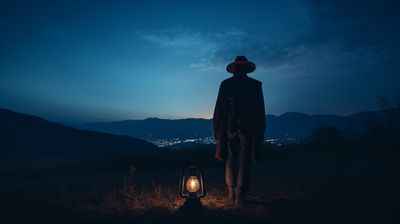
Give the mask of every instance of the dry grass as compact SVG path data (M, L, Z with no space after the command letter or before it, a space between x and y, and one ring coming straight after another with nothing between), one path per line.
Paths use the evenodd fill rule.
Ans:
M251 187L246 207L238 210L227 200L224 182L224 164L213 162L208 151L194 151L172 152L168 154L157 154L151 157L138 157L109 159L91 163L86 162L45 169L31 169L0 171L0 179L7 180L0 183L1 213L0 223L192 223L306 223L358 223L360 219L367 223L389 210L380 208L387 201L373 191L380 183L377 178L363 175L357 176L350 172L348 178L342 174L338 180L334 161L323 157L293 154L291 158L284 154L257 164L252 167L251 178ZM181 164L190 159L191 155L208 166L203 166L206 179L207 195L201 199L204 209L196 211L184 211L180 209L185 201L178 194L178 182ZM361 170L367 170L368 166L353 160L351 165Z
M111 215L123 215L145 217L153 216L164 217L179 217L184 220L193 218L193 214L196 218L200 213L183 214L179 209L185 204L185 199L179 197L176 186L167 185L164 183L158 183L152 179L151 185L146 187L133 181L136 169L132 166L129 170L129 174L124 178L122 186L111 191L101 196L101 202L87 203L80 206L82 210L102 215L106 214ZM261 188L255 188L248 197L247 206L239 209L234 207L234 204L227 198L225 189L220 186L211 186L205 197L201 199L205 211L208 216L218 217L224 219L234 219L238 214L241 220L244 217L250 217L257 220L265 220L273 214L274 210L271 205L273 200L299 199L304 196L302 192L281 189L277 191L276 190Z

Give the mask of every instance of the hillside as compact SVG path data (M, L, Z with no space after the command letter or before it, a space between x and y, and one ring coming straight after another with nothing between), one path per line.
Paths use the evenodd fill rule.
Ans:
M127 153L136 151L151 150L157 149L155 146L145 141L126 136L122 136L78 129L62 125L37 117L25 114L18 113L5 109L0 109L0 134L1 138L0 147L0 152L2 156L43 156L66 155L100 155L118 153Z

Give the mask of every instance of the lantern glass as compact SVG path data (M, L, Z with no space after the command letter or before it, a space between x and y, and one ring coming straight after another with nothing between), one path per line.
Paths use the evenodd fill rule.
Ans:
M197 192L199 190L200 186L200 184L196 176L190 176L188 179L186 186L188 192L193 193Z

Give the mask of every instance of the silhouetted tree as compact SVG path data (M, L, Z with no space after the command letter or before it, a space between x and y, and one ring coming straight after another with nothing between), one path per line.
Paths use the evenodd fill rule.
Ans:
M385 111L388 116L388 117L393 123L395 125L398 127L400 127L400 96L389 99L381 98L380 99L380 104L381 108Z
M384 151L388 153L387 158L391 159L398 158L400 153L400 140L399 142L400 134L400 97L399 96L388 99L380 98L380 105L382 109L386 112L387 118L387 124L385 128L385 138L383 141L384 146L382 147Z

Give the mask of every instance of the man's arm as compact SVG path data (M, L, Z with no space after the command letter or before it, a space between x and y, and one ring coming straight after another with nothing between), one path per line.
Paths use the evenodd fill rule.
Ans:
M260 132L263 133L265 132L266 127L265 110L264 98L263 96L262 83L260 83L258 90L258 102L257 102L259 109L258 108L259 113L260 125Z
M213 124L214 138L217 139L218 139L219 136L218 136L222 122L223 118L223 84L221 83L218 94L217 100L215 106L213 117Z

